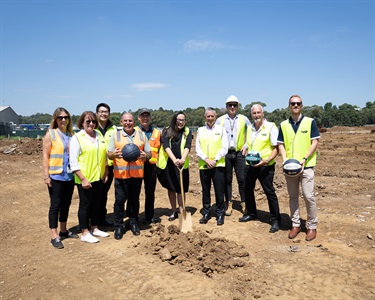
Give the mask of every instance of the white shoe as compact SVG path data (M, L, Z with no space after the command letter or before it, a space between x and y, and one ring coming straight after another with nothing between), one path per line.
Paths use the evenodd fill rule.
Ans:
M89 232L86 234L81 236L81 241L84 242L91 243L95 243L99 242L99 239L95 238L97 237L92 236L90 232Z
M109 234L96 228L92 233L92 235L102 237L109 237Z

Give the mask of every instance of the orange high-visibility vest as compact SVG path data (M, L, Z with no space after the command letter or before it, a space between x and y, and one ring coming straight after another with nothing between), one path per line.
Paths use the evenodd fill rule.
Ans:
M119 179L138 178L144 178L144 162L140 159L134 162L128 162L121 158L114 158L114 177ZM133 143L139 147L139 149L143 151L145 142L147 138L144 133L138 130L135 130L135 134L134 136ZM122 131L118 131L114 136L115 148L119 148L122 149L126 144L130 143L127 137L122 135Z
M61 136L57 129L49 129L51 144L52 144L50 153L49 162L49 174L61 174L63 171L64 146ZM70 137L72 136L68 131L68 136Z

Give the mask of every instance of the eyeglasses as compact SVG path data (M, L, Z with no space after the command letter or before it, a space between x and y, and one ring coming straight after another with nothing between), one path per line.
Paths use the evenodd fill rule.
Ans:
M109 111L105 111L101 110L97 112L100 114L109 114Z
M296 106L301 106L302 104L302 102L290 102L290 105L293 106L298 105Z
M56 118L60 121L62 121L64 118L65 120L69 119L69 116L59 116Z
M239 105L237 104L230 103L226 105L229 107L236 107Z
M97 121L95 120L86 120L85 123L89 125L90 123L97 124Z
M177 119L177 122L185 122L185 119Z

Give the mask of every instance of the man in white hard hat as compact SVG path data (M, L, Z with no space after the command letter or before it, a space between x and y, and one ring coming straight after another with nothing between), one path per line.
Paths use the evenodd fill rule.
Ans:
M244 169L246 164L245 157L247 148L246 145L246 133L247 127L251 124L249 120L246 116L237 113L238 111L239 101L237 97L232 95L227 98L226 103L227 114L222 116L217 119L216 124L223 126L226 130L228 141L228 152L225 159L226 173L226 191L225 195L227 206L226 215L230 216L232 212L232 192L233 170L235 171L241 200L242 212L244 215L246 210L244 190Z

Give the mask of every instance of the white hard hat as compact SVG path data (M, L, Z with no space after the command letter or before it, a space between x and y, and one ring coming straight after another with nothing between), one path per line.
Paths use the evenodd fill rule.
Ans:
M236 96L232 95L228 97L226 101L226 104L231 103L239 103L238 98Z

